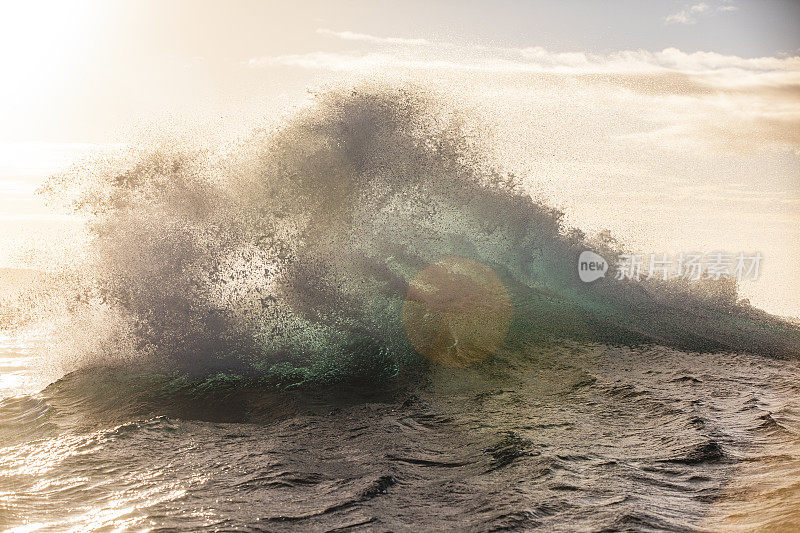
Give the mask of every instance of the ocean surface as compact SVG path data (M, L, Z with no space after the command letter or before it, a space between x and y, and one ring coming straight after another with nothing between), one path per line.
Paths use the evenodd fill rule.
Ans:
M789 531L800 528L800 369L796 363L743 354L698 354L654 346L632 349L599 345L573 345L503 354L503 359L473 369L436 367L417 388L369 396L350 391L320 391L314 396L225 387L185 395L164 391L143 393L128 378L90 373L71 375L38 392L23 392L29 348L6 336L0 352L4 378L0 414L0 527L12 531L195 531L421 531L454 530L633 531Z
M74 208L87 233L45 271L29 273L26 289L1 293L0 305L0 529L12 531L503 531L800 531L800 326L766 313L740 297L733 279L626 279L610 275L587 284L578 278L578 256L587 251L602 255L612 268L625 247L607 232L592 236L563 224L563 213L540 202L515 177L493 166L482 143L458 112L420 90L369 87L324 93L275 131L261 131L212 153L167 145L83 163L43 185L41 194Z

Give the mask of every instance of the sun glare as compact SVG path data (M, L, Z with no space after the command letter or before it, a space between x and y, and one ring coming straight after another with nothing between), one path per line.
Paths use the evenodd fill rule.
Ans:
M3 66L4 83L0 84L0 103L4 127L14 127L8 120L23 114L14 112L47 100L52 91L58 91L61 84L76 71L79 62L92 42L91 28L96 24L97 15L101 7L99 3L89 2L60 2L56 0L40 0L29 2L2 1L2 15L0 19L0 62Z

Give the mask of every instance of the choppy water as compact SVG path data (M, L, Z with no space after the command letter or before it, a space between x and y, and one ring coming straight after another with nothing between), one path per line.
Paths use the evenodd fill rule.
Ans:
M797 364L748 355L688 353L657 347L635 349L580 345L504 353L492 362L471 369L438 367L417 387L371 397L352 393L280 394L248 387L210 389L186 395L167 392L163 384L149 383L145 389L117 373L69 376L38 394L7 397L0 404L0 524L14 531L105 531L133 529L268 531L393 530L495 530L600 531L791 530L800 524L800 416Z

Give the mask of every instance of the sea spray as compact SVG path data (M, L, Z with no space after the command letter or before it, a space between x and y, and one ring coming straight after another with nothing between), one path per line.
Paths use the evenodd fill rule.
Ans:
M521 182L491 166L466 116L419 88L362 87L317 93L310 104L275 130L259 131L218 151L161 147L92 166L82 165L49 181L44 191L52 198L67 198L87 220L91 238L75 276L64 286L58 355L67 370L90 365L138 364L203 376L233 373L273 376L282 383L354 382L379 384L428 363L413 347L400 317L413 279L428 267L449 258L462 258L492 270L507 290L512 308L505 348L565 339L624 344L657 343L699 351L744 350L773 355L795 355L800 345L797 328L738 302L733 281L630 281L607 277L591 285L580 282L574 269L580 253L590 250L612 259L621 249L605 234L591 239L562 225L562 213L534 200Z

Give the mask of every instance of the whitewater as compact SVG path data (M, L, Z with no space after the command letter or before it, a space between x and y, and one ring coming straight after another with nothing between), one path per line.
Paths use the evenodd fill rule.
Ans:
M613 262L626 248L607 234L588 235L563 223L563 213L534 198L518 177L494 166L486 140L461 110L421 89L366 86L321 92L277 128L259 131L213 151L166 144L86 161L48 181L41 194L85 217L89 237L83 249L43 276L34 289L3 303L0 363L22 382L35 372L59 377L39 392L12 387L0 398L0 526L11 531L160 530L282 531L389 530L705 531L790 530L800 527L798 382L800 331L796 323L769 315L740 298L734 280L632 280L607 277L588 284L578 279L578 256L589 249ZM35 342L23 341L20 331L43 331Z

